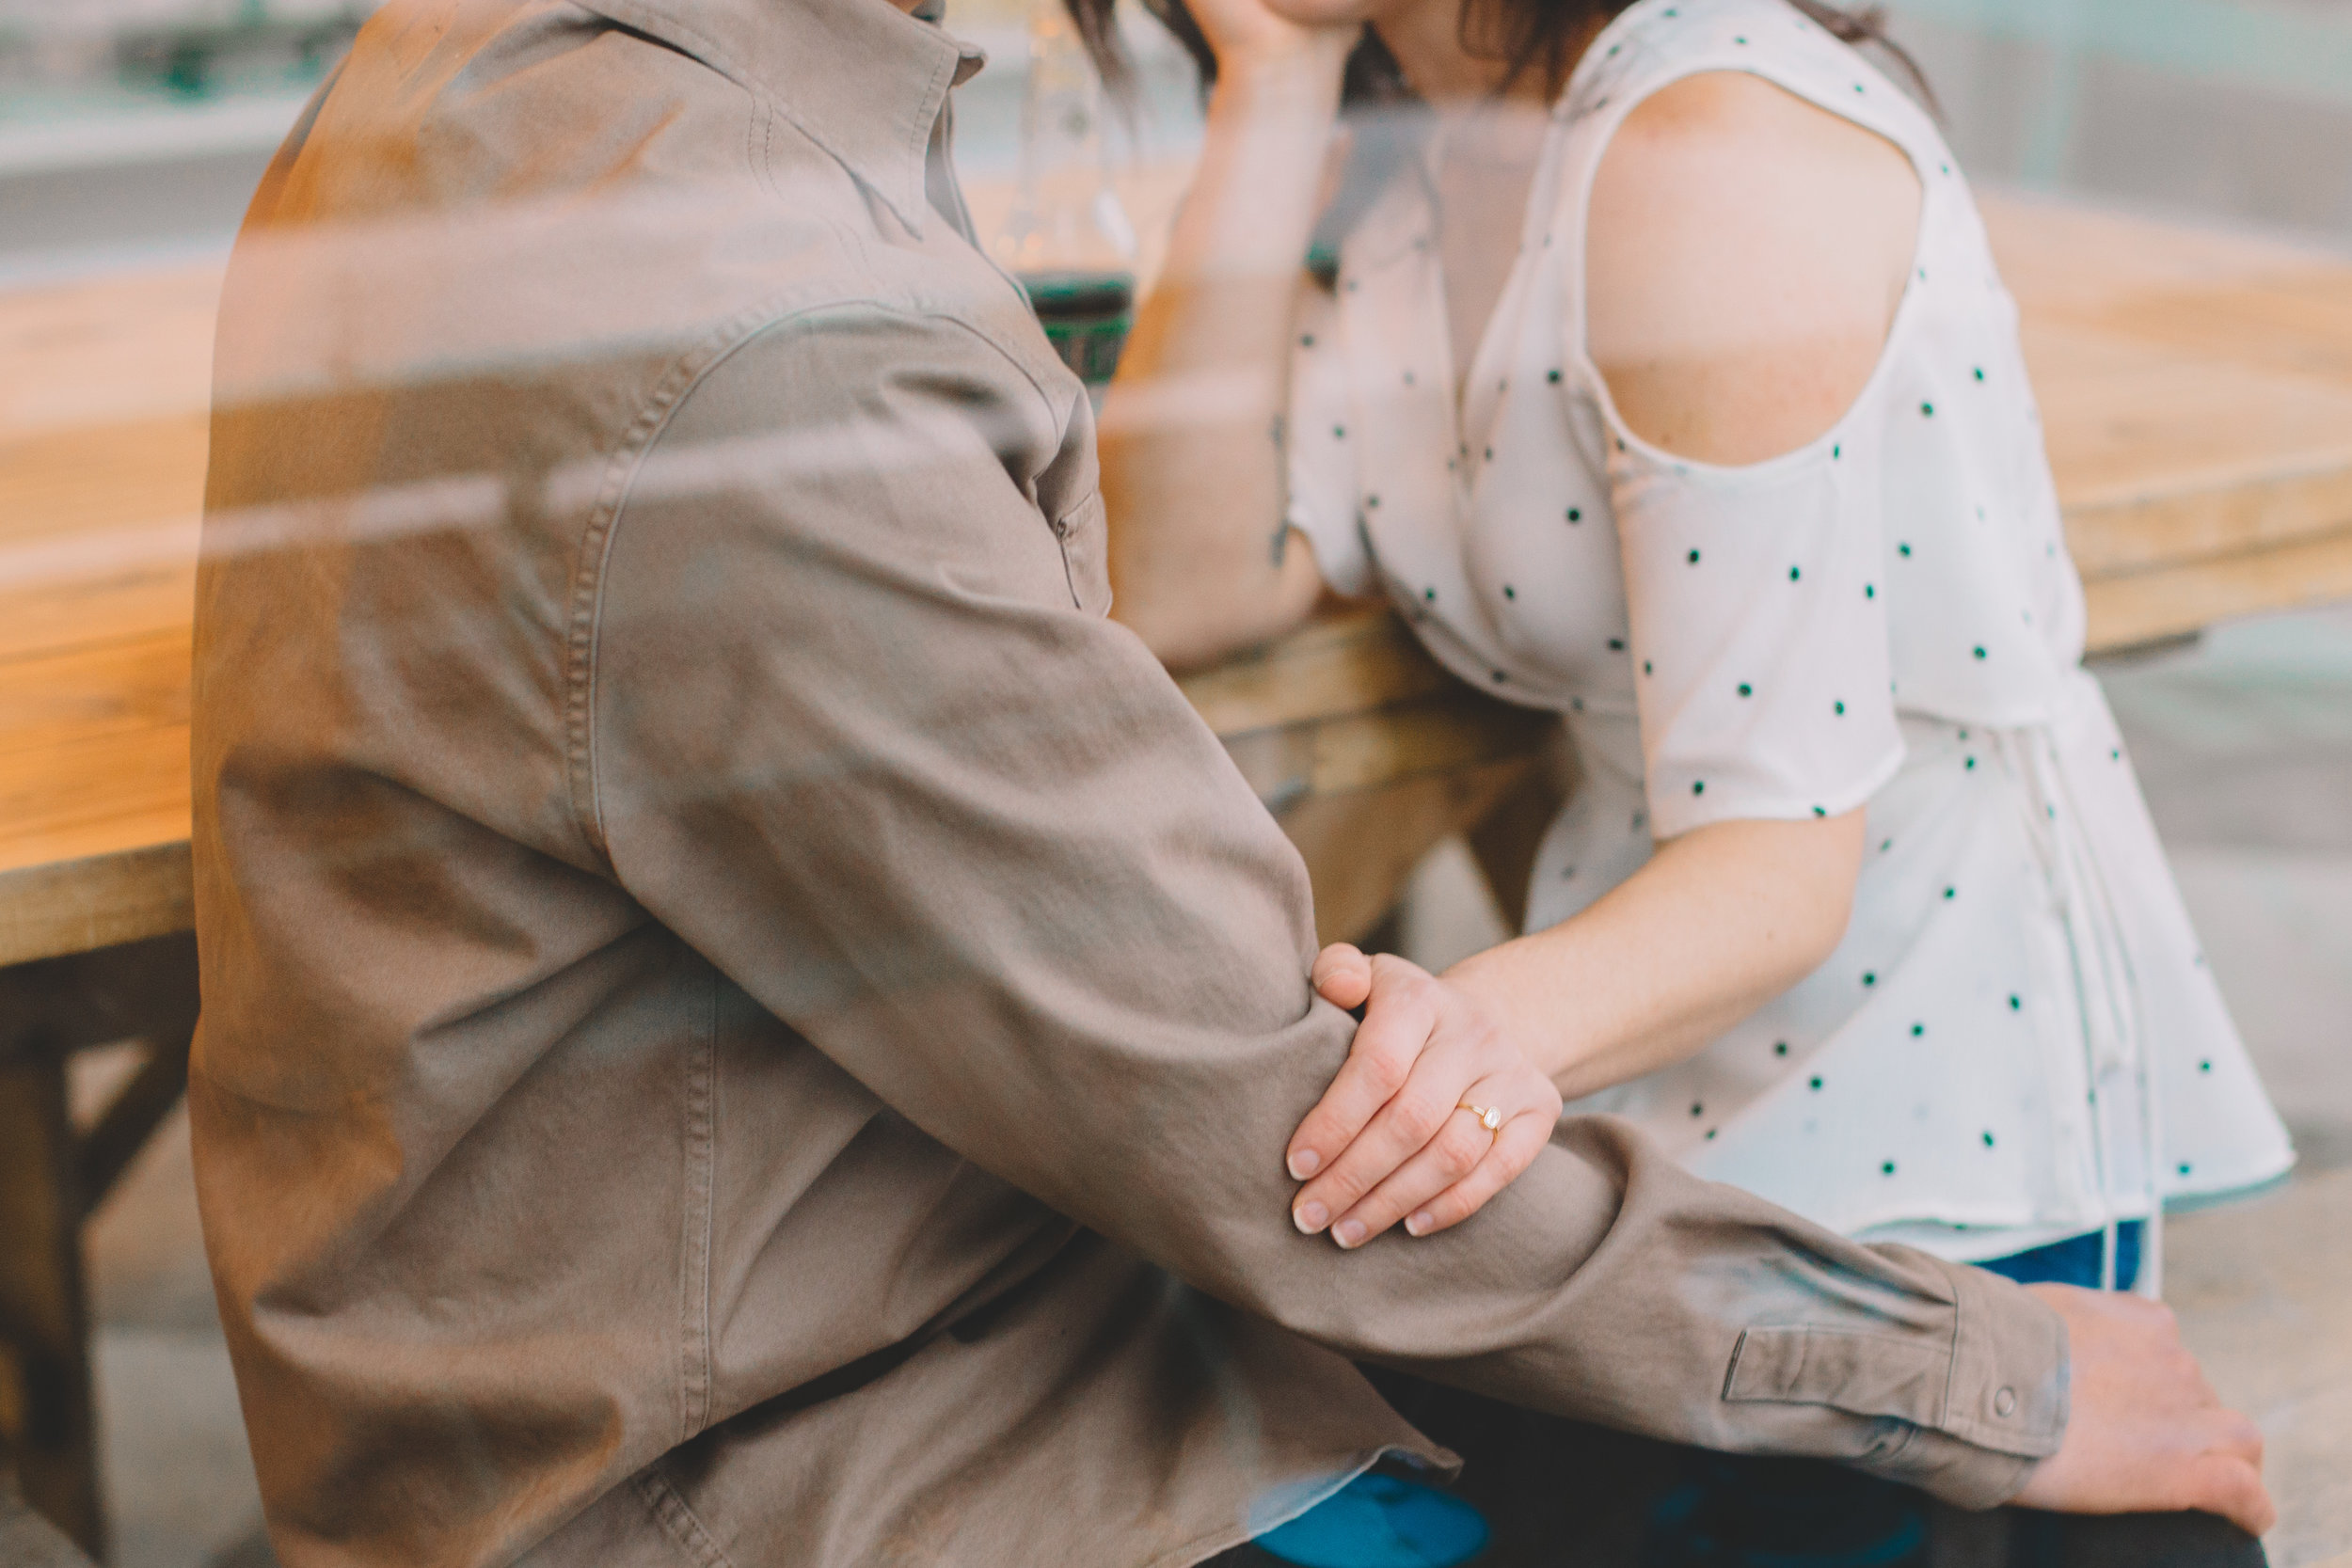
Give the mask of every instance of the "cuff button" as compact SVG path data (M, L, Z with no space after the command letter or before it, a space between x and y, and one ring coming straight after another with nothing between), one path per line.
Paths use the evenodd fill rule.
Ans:
M1995 1414L2003 1418L2012 1415L2016 1409L2017 1400L2014 1390L2010 1387L2002 1387L1995 1393L1993 1403Z

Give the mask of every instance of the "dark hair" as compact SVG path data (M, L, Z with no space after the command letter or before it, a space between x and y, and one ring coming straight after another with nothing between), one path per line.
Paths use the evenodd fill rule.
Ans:
M1464 0L1459 32L1465 49L1475 55L1507 61L1506 87L1532 71L1541 71L1549 96L1560 92L1574 63L1574 51L1601 24L1629 8L1634 0ZM1916 63L1886 36L1884 7L1873 4L1851 9L1819 0L1784 0L1845 43L1875 46L1888 55L1933 110L1933 94ZM1346 65L1343 103L1352 108L1409 103L1414 97L1394 58L1369 25ZM1064 0L1071 16L1105 83L1118 92L1131 81L1131 67L1117 39L1113 0ZM1217 67L1213 49L1184 0L1141 0L1146 8L1168 28L1197 64L1204 95L1214 82Z

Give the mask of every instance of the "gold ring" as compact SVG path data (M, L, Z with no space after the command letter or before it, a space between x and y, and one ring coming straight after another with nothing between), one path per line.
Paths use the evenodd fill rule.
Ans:
M1498 1132L1504 1120L1500 1109L1481 1107L1464 1100L1456 1108L1470 1112L1488 1132Z

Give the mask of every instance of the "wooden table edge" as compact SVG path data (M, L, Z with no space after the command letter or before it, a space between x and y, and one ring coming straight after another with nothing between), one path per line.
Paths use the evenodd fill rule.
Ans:
M194 922L191 841L182 838L0 872L0 968L56 958L192 929Z

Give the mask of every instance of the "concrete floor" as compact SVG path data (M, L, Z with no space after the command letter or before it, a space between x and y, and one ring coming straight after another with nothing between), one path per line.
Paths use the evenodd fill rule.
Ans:
M205 1259L195 1208L184 1111L161 1130L92 1226L89 1238L104 1474L116 1568L196 1568L233 1554L248 1536L258 1538L259 1500Z
M2352 1547L2352 1167L2299 1176L2280 1190L2241 1205L2184 1216L2169 1222L2166 1239L2167 1295L2211 1379L2225 1399L2258 1420L2267 1438L2265 1474L2282 1517L2265 1541L2274 1562L2284 1568L2326 1560Z
M2269 1473L2283 1516L2268 1544L2278 1568L2352 1568L2352 610L2225 626L2196 648L2104 672L2215 968L2305 1157L2285 1187L2248 1203L2177 1219L2169 1234L2168 1263L2174 1302L2220 1390L2262 1422L2271 1441ZM262 1568L270 1560L194 1212L184 1119L174 1117L143 1156L90 1230L107 1476L118 1568ZM1464 853L1446 849L1420 875L1406 940L1425 960L1442 963L1500 934L1500 923Z
M2302 1157L2298 1174L2284 1189L2247 1204L2184 1217L2171 1228L2167 1248L2170 1297L2218 1389L2261 1422L2270 1442L2268 1476L2283 1515L2268 1543L2275 1562L2352 1568L2352 610L2223 627L2195 653L2109 673L2106 680L2210 958Z

